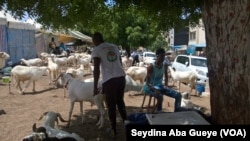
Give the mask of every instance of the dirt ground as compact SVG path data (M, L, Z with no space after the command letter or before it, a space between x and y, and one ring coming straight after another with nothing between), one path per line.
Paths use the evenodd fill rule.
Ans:
M36 88L37 92L35 93L32 92L32 85L29 86L24 95L18 94L15 87L7 84L0 83L0 141L20 141L25 136L32 132L32 126L35 122L37 126L41 126L44 119L40 120L39 121L39 117L45 112L50 111L59 112L65 120L68 118L69 106L69 98L63 98L63 94L64 92L62 88L57 89L53 89L48 85L49 81L48 76L43 76L36 84ZM105 130L108 126L108 120L106 115L105 120L105 125L103 129L99 130L95 124L97 120L97 116L99 113L96 106L91 106L89 102L84 102L84 106L85 122L81 125L80 118L80 111L78 102L75 105L72 116L72 123L70 127L66 128L67 123L59 122L58 128L70 132L74 132L78 134L87 141L107 141L111 139L105 134ZM125 94L125 101L127 108L128 115L132 113L137 112L145 111L145 109L141 109L143 95L139 95L134 92L129 92ZM200 97L192 96L191 97L192 102L197 105L206 108L206 113L210 114L210 99L209 94ZM117 111L117 126L118 130L117 141L125 141L125 129L119 115ZM173 111L173 99L168 97L164 96L163 111ZM181 91L187 91L187 86L181 85ZM172 85L171 81L169 85ZM146 103L148 100L146 98Z

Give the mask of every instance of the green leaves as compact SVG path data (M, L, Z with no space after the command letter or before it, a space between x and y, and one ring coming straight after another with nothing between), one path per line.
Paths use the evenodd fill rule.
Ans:
M2 0L0 3L0 7L11 12L16 18L21 19L28 14L28 16L35 19L39 23L43 25L45 29L48 28L56 30L59 29L76 29L82 31L88 30L91 33L98 31L102 32L107 41L113 42L126 48L130 47L134 49L140 46L147 47L152 47L153 42L158 41L157 36L160 36L161 31L165 31L173 27L178 27L180 28L187 25L193 20L195 24L201 16L201 11L200 9L201 1L193 0L180 0L176 1L172 0L128 0L114 0L110 1L104 0L52 0L28 0L24 1L16 0Z

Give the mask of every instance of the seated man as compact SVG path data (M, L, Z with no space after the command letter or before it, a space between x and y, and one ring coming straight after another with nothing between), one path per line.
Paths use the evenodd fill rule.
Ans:
M56 47L56 43L54 37L53 38L52 36L51 41L49 44L49 53L51 53L55 52Z
M70 55L70 51L69 50L65 45L63 42L61 42L60 47L62 50L67 52L67 56L69 56Z
M167 80L168 71L167 73L167 65L168 64L164 63L165 55L165 50L161 48L156 51L156 57L157 55L155 62L149 65L147 69L147 75L146 79L147 79L146 83L144 86L144 93L146 94L150 94L156 97L158 105L157 106L157 111L161 111L162 109L163 96L162 94L166 95L175 99L175 104L174 111L177 111L181 104L181 94L172 89L168 88L167 85L168 81ZM165 87L163 84L162 85L164 73L165 75ZM159 92L160 94L157 93Z

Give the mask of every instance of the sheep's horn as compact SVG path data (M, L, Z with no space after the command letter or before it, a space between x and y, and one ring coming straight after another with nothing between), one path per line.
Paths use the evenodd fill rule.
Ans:
M68 74L72 77L74 77L74 75L70 73L66 73Z
M34 123L32 127L34 133L37 129L36 126L36 123Z
M55 82L64 74L62 73L53 81Z

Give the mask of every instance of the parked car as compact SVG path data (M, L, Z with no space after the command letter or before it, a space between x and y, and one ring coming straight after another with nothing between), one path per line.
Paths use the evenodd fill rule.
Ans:
M156 58L156 54L153 52L143 52L143 56L141 57L144 59L142 59L145 64L147 65L151 63L155 62Z
M207 75L208 71L207 64L207 58L205 57L196 56L188 55L179 55L174 59L174 63L173 61L172 66L175 70L180 71L192 71L196 72L196 73L198 77L198 82L201 83L206 83L208 79L209 79Z

